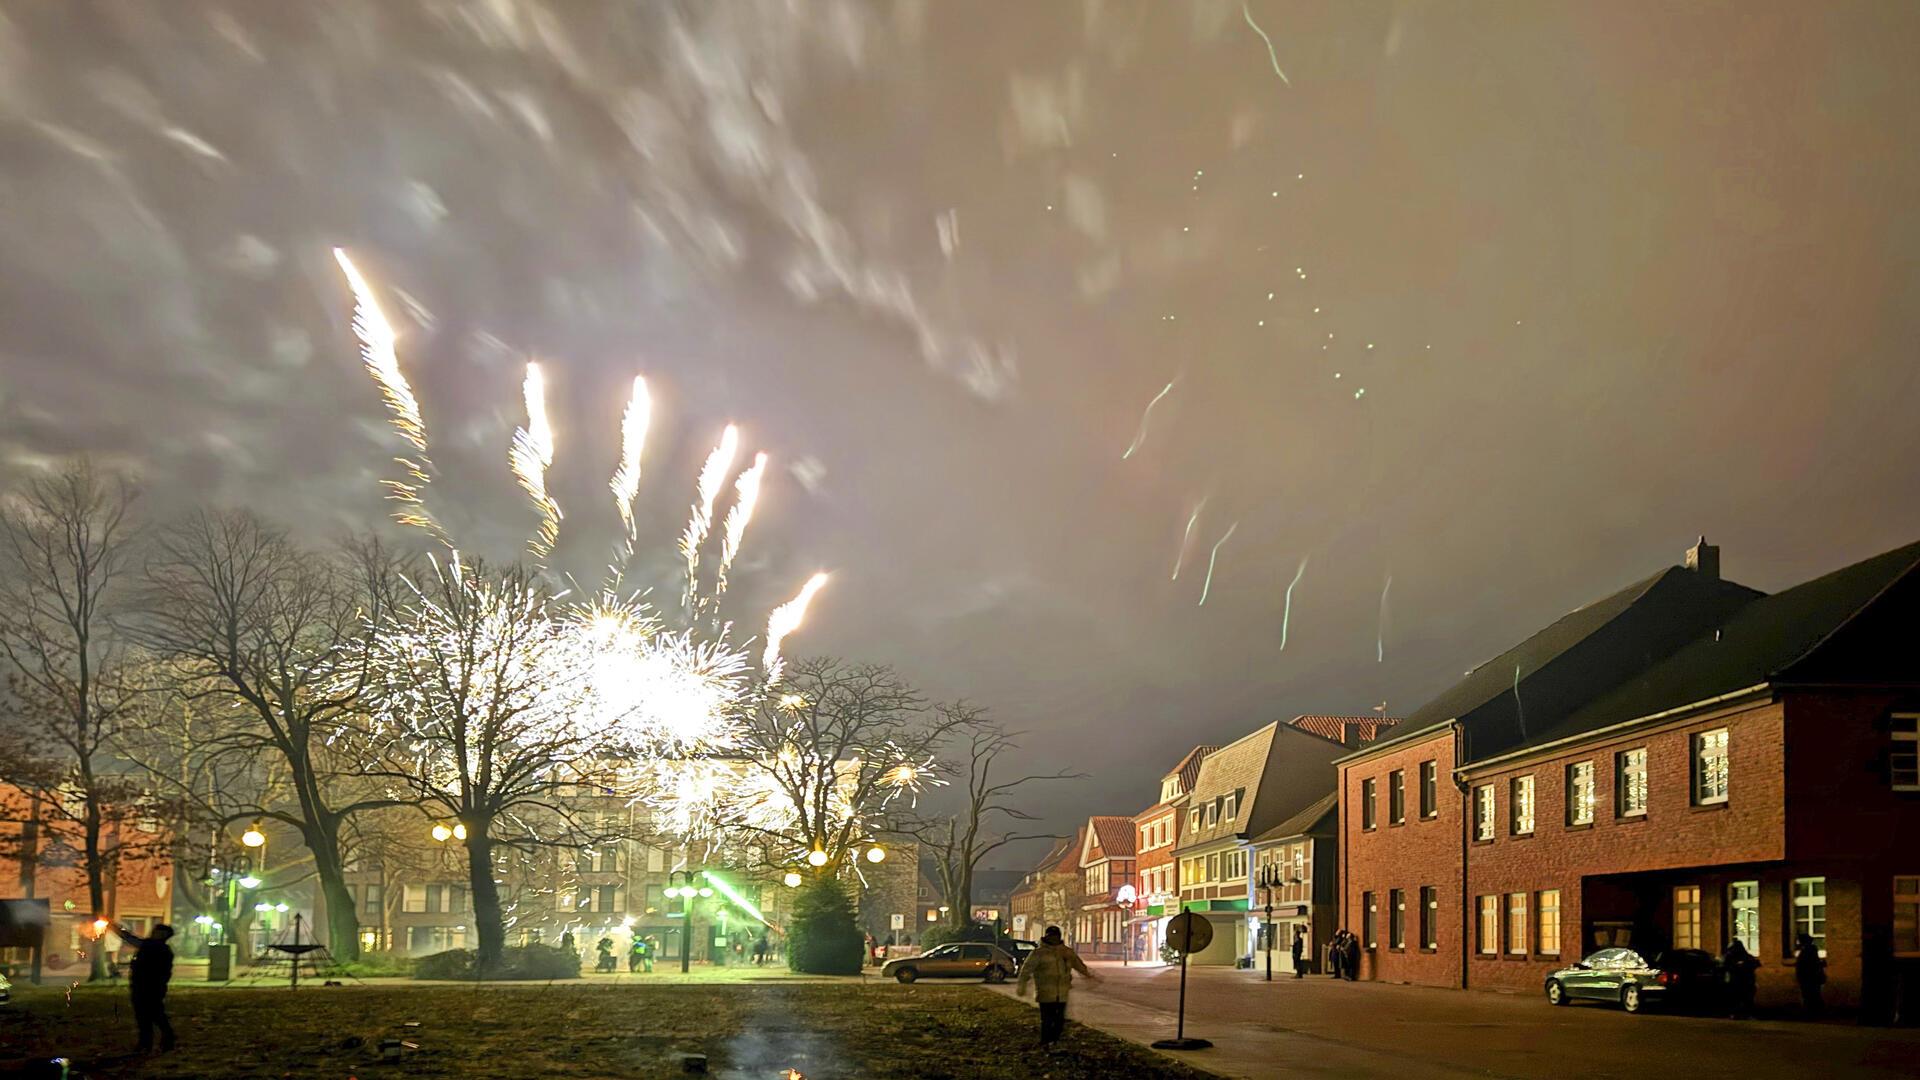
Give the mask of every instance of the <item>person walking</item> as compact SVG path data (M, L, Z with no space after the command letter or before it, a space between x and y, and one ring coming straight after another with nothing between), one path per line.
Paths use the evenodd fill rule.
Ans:
M1304 978L1304 965L1303 961L1306 951L1305 927L1296 926L1291 948L1292 965L1295 979Z
M1722 964L1727 980L1729 1017L1736 1019L1752 1018L1756 987L1756 972L1761 962L1736 939L1729 943L1722 956Z
M1059 1040L1064 1030L1068 997L1075 970L1091 980L1098 980L1073 949L1065 944L1059 926L1048 926L1038 947L1021 965L1016 988L1016 996L1025 996L1030 983L1034 985L1040 1014L1040 1047L1049 1049Z
M141 937L124 926L116 927L116 933L136 948L129 979L132 1008L138 1031L138 1050L144 1052L152 1050L155 1028L161 1033L161 1051L172 1051L177 1045L176 1035L166 1014L165 1001L173 969L173 952L167 943L174 933L169 924L155 924L149 937Z
M644 937L637 934L631 937L628 958L628 972L632 973L638 970L642 965L645 959L647 951L647 944Z
M1826 982L1826 962L1819 954L1818 946L1809 935L1802 933L1796 938L1796 949L1794 957L1795 977L1801 992L1804 1013L1808 1019L1817 1018L1823 1013L1822 985Z

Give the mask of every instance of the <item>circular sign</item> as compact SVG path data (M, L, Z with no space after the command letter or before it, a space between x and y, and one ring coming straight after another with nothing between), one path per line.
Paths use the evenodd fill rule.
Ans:
M1167 947L1179 953L1190 954L1204 950L1212 941L1214 933L1211 921L1202 915L1190 911L1178 914L1169 921L1165 938Z

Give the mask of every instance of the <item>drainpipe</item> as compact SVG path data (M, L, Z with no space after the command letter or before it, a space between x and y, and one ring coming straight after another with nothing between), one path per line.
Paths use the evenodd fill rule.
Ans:
M1465 989L1469 987L1469 962L1472 954L1471 945L1472 913L1468 903L1471 893L1469 886L1468 861L1473 824L1476 807L1472 804L1470 786L1459 773L1465 758L1464 749L1465 731L1456 719L1450 725L1453 731L1455 750L1454 782L1459 795L1462 814L1460 841L1460 893L1458 905L1461 913L1460 960L1460 988Z

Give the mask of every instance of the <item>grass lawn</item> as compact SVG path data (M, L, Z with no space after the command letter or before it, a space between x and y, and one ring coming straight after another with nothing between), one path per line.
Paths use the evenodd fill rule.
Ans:
M1037 1017L1031 1005L967 986L873 986L850 982L753 985L400 985L259 989L183 989L170 995L169 1010L182 1045L170 1055L135 1056L133 1025L123 989L79 987L69 1003L62 989L17 987L13 1005L0 1007L0 1077L48 1055L65 1055L87 1077L298 1078L469 1077L499 1080L683 1077L682 1055L706 1053L712 1076L774 1078L791 1067L812 1080L864 1078L1198 1078L1204 1075L1111 1037L1075 1025L1052 1055L1035 1051ZM379 1061L379 1042L394 1037L419 1044L397 1064Z

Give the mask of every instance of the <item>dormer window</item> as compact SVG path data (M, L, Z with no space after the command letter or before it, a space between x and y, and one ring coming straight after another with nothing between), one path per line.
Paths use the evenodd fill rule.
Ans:
M1221 814L1222 819L1229 822L1234 820L1237 814L1237 800L1236 795L1226 795L1224 799Z

